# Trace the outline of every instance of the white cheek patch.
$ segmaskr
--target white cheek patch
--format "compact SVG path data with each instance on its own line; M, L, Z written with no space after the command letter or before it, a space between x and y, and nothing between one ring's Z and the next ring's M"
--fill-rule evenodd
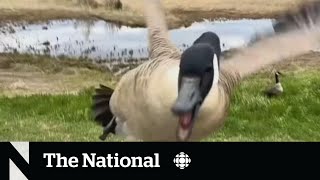
M213 61L214 75L213 84L217 84L219 80L219 71L218 60L216 54L214 54Z

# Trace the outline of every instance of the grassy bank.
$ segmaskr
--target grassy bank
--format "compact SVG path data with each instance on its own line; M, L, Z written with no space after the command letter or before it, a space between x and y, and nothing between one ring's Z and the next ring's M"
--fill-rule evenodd
M320 120L320 72L317 70L304 70L306 71L294 72L290 71L286 72L286 77L282 78L282 82L285 92L282 97L273 99L266 98L260 93L270 83L270 78L263 75L259 75L244 82L240 87L235 95L233 102L229 119L222 130L214 136L210 137L206 141L320 141Z
M143 17L143 0L121 0L122 4L122 9L120 10L104 6L92 7L84 4L80 5L72 0L49 0L45 1L37 0L4 0L0 2L0 21L16 20L33 21L40 21L53 19L74 18L99 18L110 21L118 22L126 25L137 26L146 26ZM204 18L227 18L231 19L246 18L271 18L275 17L281 12L290 8L296 7L303 0L285 0L279 1L273 0L269 1L259 0L223 0L203 0L199 1L189 0L162 0L163 3L166 9L169 27L172 28L190 25L192 22L201 20Z
M92 90L101 83L113 87L117 78L112 75L108 70L83 59L57 58L53 58L46 56L37 56L22 54L0 54L0 141L4 140L45 141L47 140L52 141L94 140L100 129L87 119L89 119L90 98Z
M19 91L9 86L5 86L4 77L0 75L0 81L3 89L10 88L9 93L5 91L0 92L0 141L99 141L98 137L101 133L101 128L92 121L90 108L91 104L91 96L93 92L93 87L101 83L112 86L116 83L107 72L85 62L62 59L58 60L47 57L15 55L9 56L2 53L0 60L0 72L15 70L15 74L7 74L7 81L17 78L27 83L29 78L42 78L41 84L45 84L48 88L24 89ZM271 67L244 81L237 90L232 101L230 116L225 125L221 130L203 141L320 141L320 120L320 82L319 53L311 53L293 59L286 63L278 64L277 67L284 75L281 79L286 94L276 99L269 99L263 96L262 91L274 83L273 74L269 71ZM73 83L62 83L70 91L76 87L77 91L69 94L64 91L53 90L57 83L54 79ZM63 74L68 69L73 69L80 73ZM108 141L117 141L122 140L111 137ZM23 74L31 71L33 76ZM5 60L12 62L9 66ZM74 82L73 78L79 80Z

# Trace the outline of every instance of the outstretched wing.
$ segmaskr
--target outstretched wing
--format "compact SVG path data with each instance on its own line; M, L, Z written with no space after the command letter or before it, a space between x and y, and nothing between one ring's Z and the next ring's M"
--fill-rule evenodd
M224 61L223 68L235 70L242 78L258 71L264 67L287 59L291 57L303 54L315 49L319 45L320 35L320 0L301 5L296 12L286 12L281 19L282 27L281 33L277 33L273 36L267 37L256 42L251 46L241 50L228 59Z
M157 58L162 59L158 57L167 57L175 59L180 58L180 52L176 46L170 41L167 25L166 23L164 9L159 0L145 0L145 15L148 32L149 46L150 49L149 54L150 59L152 59Z

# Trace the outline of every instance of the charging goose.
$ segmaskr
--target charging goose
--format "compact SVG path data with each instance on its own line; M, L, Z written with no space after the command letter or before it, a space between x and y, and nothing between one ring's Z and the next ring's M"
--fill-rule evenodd
M315 2L308 6L301 6L298 12L284 15L293 17L298 20L290 23L297 23L299 28L259 40L249 47L243 49L227 59L219 63L219 52L215 44L205 38L201 39L183 52L179 51L170 41L163 9L159 0L146 0L145 5L145 14L148 32L149 48L149 56L150 60L129 71L122 76L111 96L109 106L104 105L105 113L109 109L113 117L105 116L96 105L100 98L95 98L93 108L94 116L96 121L103 121L106 129L105 134L112 133L125 137L127 141L198 141L206 137L224 124L230 107L230 99L234 88L245 78L257 72L266 66L285 60L289 57L298 55L308 52L318 45L318 40L320 36L319 24L318 23L320 2Z
M272 87L269 89L265 91L265 94L269 97L278 96L282 94L283 92L283 88L280 82L279 76L281 75L281 72L277 71L275 73L275 80L276 84Z

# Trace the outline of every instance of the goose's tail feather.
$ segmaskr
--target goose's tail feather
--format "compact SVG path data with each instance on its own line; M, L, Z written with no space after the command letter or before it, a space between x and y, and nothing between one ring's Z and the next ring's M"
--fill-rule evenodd
M101 86L95 90L95 93L92 98L92 113L94 121L96 122L103 127L103 134L99 137L101 140L105 140L108 134L111 133L115 134L116 123L115 118L111 111L109 107L109 102L111 97L113 93L112 89L103 85L99 85Z

